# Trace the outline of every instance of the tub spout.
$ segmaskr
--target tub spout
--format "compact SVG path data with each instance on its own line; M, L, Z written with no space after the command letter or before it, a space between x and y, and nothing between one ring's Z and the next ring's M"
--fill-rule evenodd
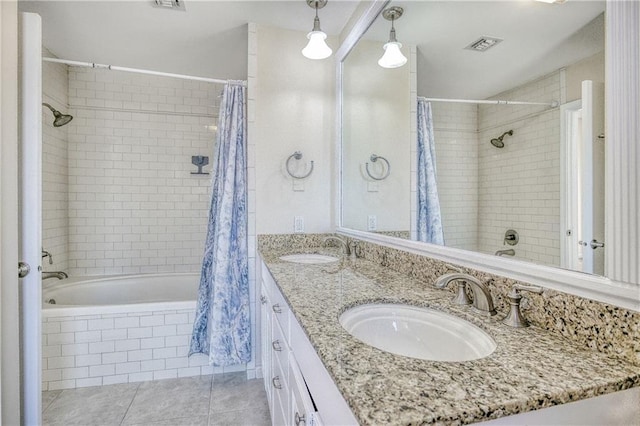
M44 272L43 270L42 275L42 280L45 280L51 278L56 278L60 280L65 279L63 278L68 278L68 274L62 271L58 271Z

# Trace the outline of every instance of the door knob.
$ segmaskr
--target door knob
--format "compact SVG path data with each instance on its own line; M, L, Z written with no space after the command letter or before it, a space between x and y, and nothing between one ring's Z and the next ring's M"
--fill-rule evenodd
M593 239L590 243L591 248L594 249L600 248L604 248L604 243L602 242L598 242L597 240Z
M30 265L24 262L19 262L18 267L18 276L19 278L23 278L27 276L28 275L30 271Z

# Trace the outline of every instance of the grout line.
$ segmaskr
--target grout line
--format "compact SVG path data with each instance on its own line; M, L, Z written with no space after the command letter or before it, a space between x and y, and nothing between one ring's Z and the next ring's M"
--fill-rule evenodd
M131 407L135 398L136 397L140 387L143 382L139 382L136 388L136 391L133 396L119 424L122 425L123 425L125 419L127 414Z

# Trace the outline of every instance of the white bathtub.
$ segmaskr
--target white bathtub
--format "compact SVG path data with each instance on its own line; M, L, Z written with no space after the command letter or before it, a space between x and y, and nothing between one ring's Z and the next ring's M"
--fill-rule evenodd
M43 301L55 298L56 304L43 303L43 390L50 390L191 376L246 370L243 366L224 368L208 366L208 356L198 354L188 357L189 345L195 313L199 274L143 274L124 276L71 278L60 281L47 280L43 289Z
M142 308L148 310L171 308L176 309L195 308L200 275L195 273L152 274L124 275L93 277L74 277L58 281L48 280L43 287L43 307L45 311L49 309L62 310L73 310L69 312L114 313L134 309L138 310ZM56 304L46 303L53 300ZM141 305L135 307L129 305Z

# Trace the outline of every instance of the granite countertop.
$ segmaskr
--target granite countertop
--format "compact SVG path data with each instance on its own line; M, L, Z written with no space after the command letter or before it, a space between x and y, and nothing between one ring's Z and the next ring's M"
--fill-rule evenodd
M338 388L361 424L468 424L574 401L633 387L640 386L640 372L637 366L586 348L577 347L570 341L535 327L520 329L508 327L500 322L506 311L489 319L464 307L455 306L450 302L453 292L433 288L431 283L421 282L361 259L318 265L307 265L285 262L278 258L287 252L263 248L261 255L293 312ZM439 362L416 359L387 353L359 341L344 330L337 319L349 307L372 302L400 303L427 307L449 313L470 321L490 334L498 345L491 355L478 360L463 362ZM336 254L330 249L308 249L310 253Z

